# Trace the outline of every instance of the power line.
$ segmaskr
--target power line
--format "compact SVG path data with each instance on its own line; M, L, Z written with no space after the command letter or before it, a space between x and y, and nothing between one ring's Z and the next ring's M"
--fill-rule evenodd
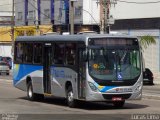
M132 2L121 0L117 0L117 2L129 3L134 4L153 4L160 3L160 1L148 2L138 2L132 1Z
M89 13L90 12L84 9L81 9L84 11L88 13L92 18L97 25L98 23L92 15L93 14Z

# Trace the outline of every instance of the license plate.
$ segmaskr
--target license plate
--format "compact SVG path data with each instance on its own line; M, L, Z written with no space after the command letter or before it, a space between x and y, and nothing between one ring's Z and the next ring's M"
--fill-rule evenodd
M122 101L122 98L120 97L114 97L113 96L112 101Z

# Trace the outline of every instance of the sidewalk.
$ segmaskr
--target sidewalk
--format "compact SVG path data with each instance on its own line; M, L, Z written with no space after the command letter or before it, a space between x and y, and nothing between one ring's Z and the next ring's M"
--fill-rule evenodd
M143 85L143 93L142 91L143 95L142 94L143 98L152 99L160 100L160 79L159 78L155 78L157 79L154 79L153 83L154 81L154 85L150 85L146 84Z
M155 79L153 80L154 84L160 84L160 77L158 76L153 78Z
M153 72L154 76L154 81L153 79L154 84L160 84L160 73L158 72Z

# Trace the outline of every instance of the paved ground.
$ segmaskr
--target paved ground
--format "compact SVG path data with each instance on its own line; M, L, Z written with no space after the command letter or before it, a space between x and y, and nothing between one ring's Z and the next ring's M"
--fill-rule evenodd
M144 84L143 89L143 97L146 98L151 98L152 100L152 98L160 100L160 79L158 78L154 80L154 85L149 85L146 83ZM0 79L3 80L1 79L6 80L9 82L12 82L12 71L11 74L8 76L4 75L0 75Z
M28 101L26 97L26 92L21 91L13 87L11 80L8 80L0 79L0 114L2 114L1 118L0 119L7 116L10 117L18 117L18 120L71 120L75 120L73 119L82 120L95 120L99 119L99 120L103 119L104 120L108 119L119 120L133 120L134 115L140 115L144 116L153 115L158 115L159 119L160 117L160 100L144 98L142 100L134 101L127 101L123 109L116 109L110 104L102 103L82 102L80 103L78 108L70 108L65 104L65 100L64 99L56 98L46 98L45 100L36 102ZM145 86L146 90L151 88L149 87L154 87L153 89L157 90L159 86Z
M139 101L127 101L123 109L115 109L111 104L101 103L83 103L85 102L80 103L79 107L77 108L70 108L65 104L65 100L64 99L56 98L46 98L45 100L37 102L32 102L27 100L26 96L26 92L21 91L13 87L12 82L12 78L11 76L1 75L0 78L0 120L9 120L15 118L14 120L68 120L75 120L73 119L82 120L95 120L99 119L99 120L103 119L104 120L108 119L119 120L130 120L137 119L137 114L140 120L144 119L152 120L147 118L149 115L153 115L160 120L160 84L157 82L155 82L155 85L149 85L145 84L143 87L143 99Z

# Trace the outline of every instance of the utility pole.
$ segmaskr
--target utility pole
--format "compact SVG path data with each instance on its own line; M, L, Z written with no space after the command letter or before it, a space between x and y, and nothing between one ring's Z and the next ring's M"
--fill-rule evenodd
M15 11L14 10L14 1L16 0L12 0L12 13L11 26L11 37L12 43L12 47L11 52L13 58L14 55L14 24L15 26L14 15Z
M107 0L106 5L106 23L107 21L105 28L106 33L108 33L109 35L110 31L110 22L109 24L110 16L110 0Z
M104 24L103 22L104 26L103 24L104 28L104 33L110 33L110 26L109 22L110 14L110 0L103 0L103 4L102 2L103 6L104 20Z
M111 2L110 4L111 0L97 0L97 4L100 4L101 12L102 17L101 18L101 34L108 33L110 32L110 25L109 21L110 17L110 6Z
M70 29L70 34L74 34L74 2L78 1L76 0L70 0L69 7L69 14L70 18L69 16Z
M36 35L39 35L40 31L39 33L39 29L38 16L38 4L37 0L35 0L35 8L37 8L35 11L35 21L36 31Z
M100 33L103 34L104 34L104 20L105 22L104 18L104 13L105 15L104 11L105 13L104 9L103 2L102 0L97 0L97 7L99 3L100 7Z

